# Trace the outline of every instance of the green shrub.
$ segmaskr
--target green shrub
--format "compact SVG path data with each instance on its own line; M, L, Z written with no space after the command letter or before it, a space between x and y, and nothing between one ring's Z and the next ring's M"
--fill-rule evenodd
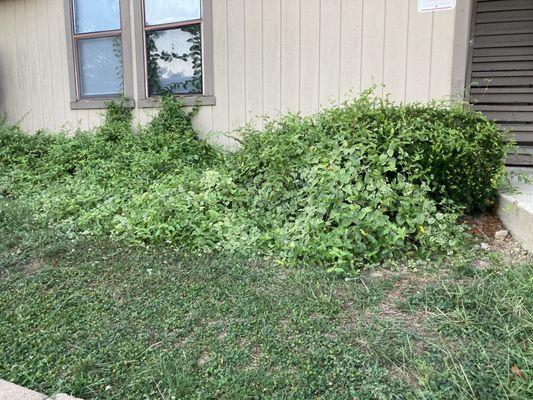
M411 105L404 108L405 112L399 120L408 123L408 129L402 130L403 142L414 147L408 151L414 158L408 162L419 160L425 180L430 183L436 200L449 199L472 212L483 211L492 206L498 188L504 175L504 161L509 149L496 125L480 113L468 112L459 107L447 108L442 103L430 106ZM391 140L392 136L384 139Z
M318 264L336 268L356 268L414 251L424 254L453 250L462 239L462 228L455 223L461 209L482 210L494 194L503 171L504 143L495 126L480 115L458 109L448 109L442 104L398 106L367 94L358 100L309 117L289 115L269 125L261 133L249 128L243 131L242 148L234 154L226 154L198 139L190 123L196 112L185 113L179 100L164 98L160 112L149 125L136 132L131 127L131 111L118 104L110 105L105 123L93 133L79 133L72 138L42 134L29 137L16 128L2 127L0 133L0 193L32 202L42 223L59 225L70 232L112 236L123 241L173 245L189 251L227 251L272 257L282 263Z
M504 160L508 150L503 137L496 126L479 113L469 112L460 107L449 107L444 103L433 103L429 105L414 104L401 106L366 95L357 101L325 111L310 118L304 118L293 115L269 126L263 134L257 135L255 131L247 131L242 151L237 155L241 159L242 171L249 178L262 173L261 168L269 168L269 180L283 178L288 168L299 168L302 159L316 155L320 152L326 155L331 151L343 150L345 159L360 151L364 158L363 163L374 165L380 156L385 163L390 162L391 176L395 171L405 174L421 183L425 182L431 189L432 196L436 201L449 200L469 211L482 211L491 204L504 173Z

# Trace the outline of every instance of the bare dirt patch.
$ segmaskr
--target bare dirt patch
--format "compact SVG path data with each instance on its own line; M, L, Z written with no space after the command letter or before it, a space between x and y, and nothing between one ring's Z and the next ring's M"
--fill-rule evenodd
M249 363L246 368L246 370L253 371L254 371L258 370L262 353L260 348L258 346L254 346L251 350L251 358Z
M358 308L352 302L347 301L339 318L339 323L343 330L353 332L358 336L357 343L366 354L380 353L379 349L375 348L376 344L363 338L366 334L362 333L370 329L382 330L390 324L397 327L399 331L405 332L414 339L412 351L418 354L424 353L426 340L434 337L435 333L430 330L426 324L428 316L423 310L412 311L404 310L399 306L410 296L424 289L438 281L445 273L437 273L425 274L420 271L405 270L401 271L394 271L383 269L363 272L359 280L360 284L366 286L370 291L375 290L375 285L386 280L393 282L392 287L384 292L382 300L377 304L364 309Z
M41 269L43 268L44 264L42 260L36 259L31 259L26 263L21 265L20 267L22 272L27 275L32 275L36 273Z
M485 214L475 217L469 216L465 217L464 221L469 227L469 232L480 241L480 245L482 249L500 254L505 259L507 263L513 264L522 263L531 259L531 254L526 250L521 247L519 243L515 241L510 233L507 237L500 239L496 238L497 232L504 231L505 228L499 218L493 214ZM487 262L483 260L478 260L475 266L482 269L488 266Z
M496 232L505 229L502 223L496 215L492 214L484 214L477 216L466 216L464 221L469 227L469 233L474 235L480 237L481 240L485 240L489 242L493 240L495 236Z
M377 317L381 319L389 319L399 323L410 331L419 336L427 335L427 331L425 328L425 322L428 316L423 312L413 312L407 313L399 308L399 304L406 300L410 296L418 292L423 290L437 280L437 275L420 276L415 273L404 273L399 278L392 289L385 294L383 301L379 304L377 312L372 312L368 317Z
M209 361L210 360L210 356L208 352L204 351L199 358L197 362L198 366L201 367L205 366Z

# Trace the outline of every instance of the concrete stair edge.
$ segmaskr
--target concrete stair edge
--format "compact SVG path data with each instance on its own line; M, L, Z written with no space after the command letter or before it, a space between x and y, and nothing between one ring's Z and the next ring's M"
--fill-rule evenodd
M515 179L512 183L516 190L516 193L500 193L499 198L498 215L506 228L519 243L529 252L533 253L533 184L521 182ZM518 173L524 173L530 175L533 179L533 168L508 168L508 170Z
M20 386L4 380L0 379L0 400L81 400L65 394L57 394L52 396L48 396L43 394Z

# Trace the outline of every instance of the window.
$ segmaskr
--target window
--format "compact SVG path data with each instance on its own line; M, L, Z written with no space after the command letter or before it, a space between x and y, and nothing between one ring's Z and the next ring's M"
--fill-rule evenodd
M130 100L130 106L149 107L158 106L161 95L170 94L182 97L185 105L214 105L213 86L212 39L211 14L213 0L65 0L66 26L70 79L71 109L104 109L106 101L123 95L136 100ZM133 85L134 70L137 81L137 89L134 94ZM132 45L135 45L135 64L132 60ZM134 12L134 20L130 21L130 5ZM135 37L131 37L130 29L134 29Z
M200 28L199 23L165 30L154 30L146 32L147 79L149 96L158 95L166 93L183 94L202 94L202 66Z
M129 90L130 71L128 67L129 45L127 19L125 19L127 4L126 0L66 0L67 29L69 48L72 108L103 108L103 100L131 94Z
M211 0L137 0L136 19L140 24L137 35L137 43L143 44L143 50L137 52L138 85L139 89L139 106L150 106L157 105L159 96L166 94L172 94L183 96L186 104L214 104L212 93L211 34L210 18L211 14Z

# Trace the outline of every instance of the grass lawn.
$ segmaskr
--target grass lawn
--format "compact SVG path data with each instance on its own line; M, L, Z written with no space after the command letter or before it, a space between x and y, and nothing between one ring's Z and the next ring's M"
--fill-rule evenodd
M64 392L86 399L241 399L245 398L306 399L529 399L533 398L533 297L533 262L496 252L470 252L452 261L366 272L349 280L329 275L321 269L280 268L265 261L250 261L222 255L195 257L155 248L126 247L103 240L65 237L51 230L38 229L20 213L2 204L4 224L0 224L0 378L46 393Z

